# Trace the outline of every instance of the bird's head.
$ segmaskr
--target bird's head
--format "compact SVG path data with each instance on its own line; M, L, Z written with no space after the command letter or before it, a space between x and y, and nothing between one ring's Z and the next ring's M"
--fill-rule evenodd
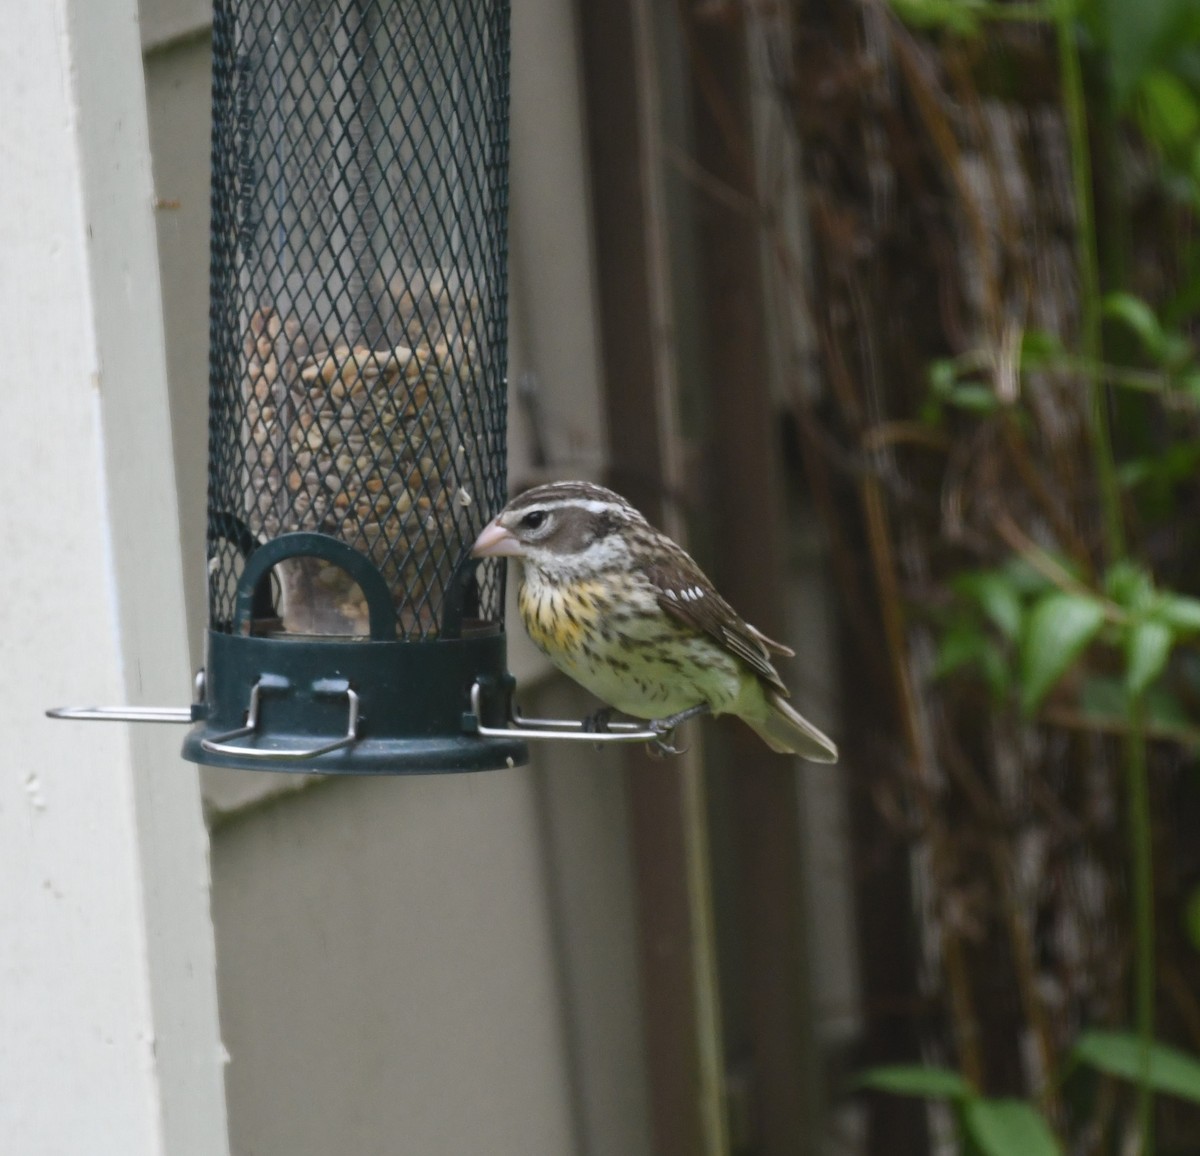
M517 557L551 577L564 578L586 575L629 565L631 558L631 532L649 530L645 519L617 493L587 482L559 482L533 488L514 499L482 530L471 551L474 558Z

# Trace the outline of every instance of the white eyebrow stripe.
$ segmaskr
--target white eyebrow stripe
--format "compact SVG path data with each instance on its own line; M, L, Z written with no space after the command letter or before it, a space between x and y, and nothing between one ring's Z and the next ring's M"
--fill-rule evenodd
M631 507L613 502L590 499L562 499L533 503L526 507L519 507L517 512L525 512L536 509L550 511L566 508L580 508L595 514L608 512L612 513L633 514L637 513Z

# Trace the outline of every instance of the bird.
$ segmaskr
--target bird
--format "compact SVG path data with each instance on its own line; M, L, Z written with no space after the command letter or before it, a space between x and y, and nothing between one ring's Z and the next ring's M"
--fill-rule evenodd
M612 710L651 722L661 753L679 753L666 741L682 720L704 714L738 716L774 750L822 763L837 761L836 744L788 704L789 691L771 661L774 655L792 656L794 651L751 626L733 609L689 555L615 491L584 481L562 481L536 486L513 499L482 529L470 552L475 559L515 557L524 570L517 601L521 619L532 641L556 666L608 705L596 720L600 730Z

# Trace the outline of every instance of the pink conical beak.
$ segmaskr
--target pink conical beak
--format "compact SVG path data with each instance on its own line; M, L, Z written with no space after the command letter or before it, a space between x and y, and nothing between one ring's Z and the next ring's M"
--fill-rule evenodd
M483 530L472 547L471 556L475 558L518 556L521 552L521 545L517 538L499 524L498 519L494 519Z

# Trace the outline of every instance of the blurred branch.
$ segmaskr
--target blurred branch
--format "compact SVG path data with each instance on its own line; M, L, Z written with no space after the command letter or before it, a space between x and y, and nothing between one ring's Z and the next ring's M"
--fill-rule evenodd
M1045 722L1069 730L1120 737L1127 737L1135 731L1127 719L1116 716L1104 716L1064 706L1051 706L1045 708L1039 717ZM1173 742L1193 750L1200 751L1200 728L1170 725L1148 721L1141 726L1145 737L1152 740Z
M998 534L1010 548L1036 571L1064 592L1092 598L1098 597L1094 591L1071 574L1050 554L1035 542L1023 531L1006 511L1002 511L993 516L993 524ZM1105 600L1106 615L1114 621L1124 621L1127 617L1119 607Z
M757 200L738 190L709 171L685 151L669 141L661 140L658 145L662 153L677 171L711 199L733 212L752 220L757 220L761 215L762 210Z

